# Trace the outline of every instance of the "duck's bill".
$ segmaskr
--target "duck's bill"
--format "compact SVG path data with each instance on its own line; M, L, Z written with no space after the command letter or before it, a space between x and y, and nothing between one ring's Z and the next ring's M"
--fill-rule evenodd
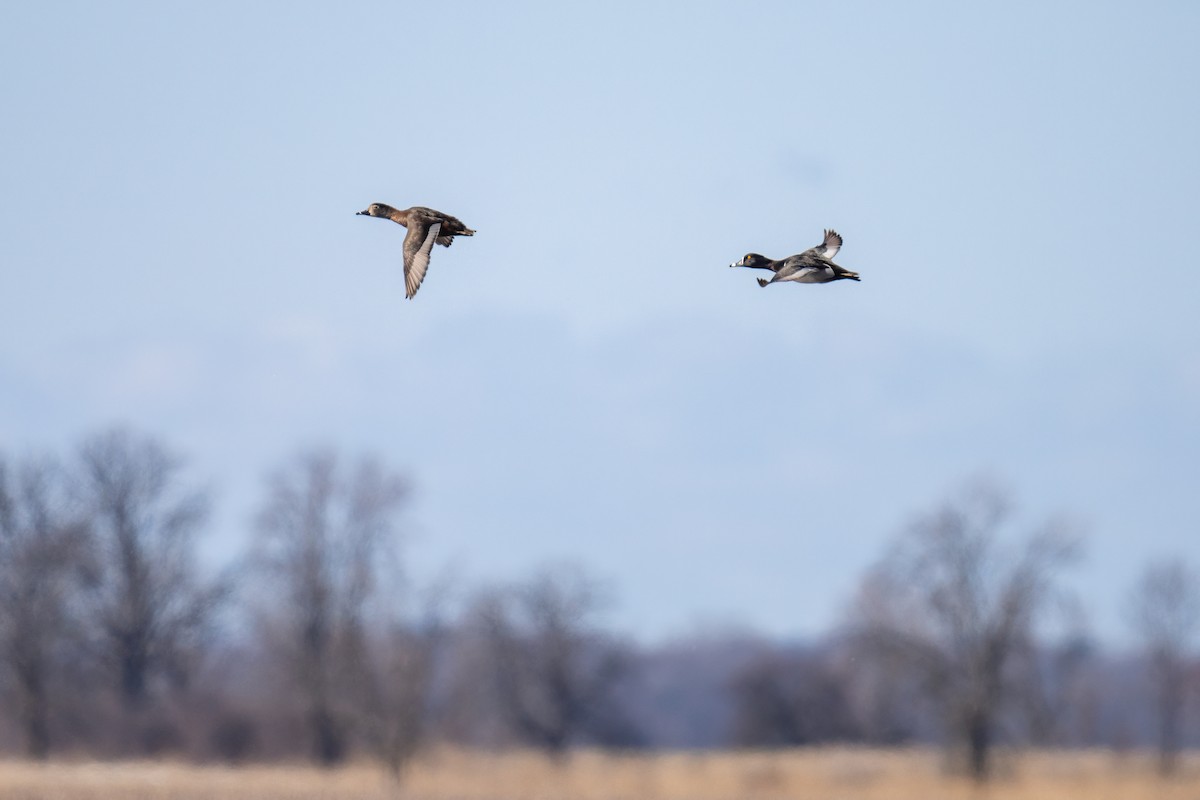
M356 215L369 215L369 208L358 212L355 212Z
M730 267L738 267L743 266L743 261L738 261L727 265Z

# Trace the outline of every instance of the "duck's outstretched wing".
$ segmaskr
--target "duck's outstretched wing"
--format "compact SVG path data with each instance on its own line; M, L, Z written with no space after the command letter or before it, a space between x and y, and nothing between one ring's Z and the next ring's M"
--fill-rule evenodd
M437 240L441 227L441 222L434 222L426 227L411 219L403 246L404 270L406 289L406 298L410 299L414 297L424 278L429 264L432 247Z
M829 229L824 231L824 238L823 243L814 249L821 256L826 259L832 259L835 257L843 243L842 237L834 230Z

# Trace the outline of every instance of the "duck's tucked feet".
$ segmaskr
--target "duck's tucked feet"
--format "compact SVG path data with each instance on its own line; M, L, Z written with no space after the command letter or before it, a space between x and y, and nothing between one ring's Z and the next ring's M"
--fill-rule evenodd
M758 277L757 282L760 287L766 287L770 281Z

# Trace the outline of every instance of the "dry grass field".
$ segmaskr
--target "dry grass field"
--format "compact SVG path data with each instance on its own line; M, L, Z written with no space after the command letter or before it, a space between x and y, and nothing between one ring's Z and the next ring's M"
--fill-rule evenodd
M338 800L354 798L404 798L438 800L608 800L803 798L807 800L937 800L941 798L979 798L983 800L1169 800L1200 799L1200 754L1186 758L1180 777L1165 781L1154 774L1152 760L1145 755L1100 752L1032 753L1007 757L998 780L983 788L942 773L940 755L929 751L878 751L833 748L773 753L682 753L626 756L584 752L556 765L533 753L494 754L441 751L417 761L400 784L369 763L326 772L305 766L216 767L165 763L54 763L0 762L0 798L7 800L203 800L219 798L231 800Z

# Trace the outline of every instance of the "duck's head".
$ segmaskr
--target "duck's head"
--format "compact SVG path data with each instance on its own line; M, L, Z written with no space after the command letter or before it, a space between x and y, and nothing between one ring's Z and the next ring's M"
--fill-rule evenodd
M772 261L765 256L755 253L749 253L740 260L729 265L731 267L765 268Z
M396 210L387 204L379 203L373 203L364 210L355 213L358 215L365 215L375 217L382 217L387 218Z

